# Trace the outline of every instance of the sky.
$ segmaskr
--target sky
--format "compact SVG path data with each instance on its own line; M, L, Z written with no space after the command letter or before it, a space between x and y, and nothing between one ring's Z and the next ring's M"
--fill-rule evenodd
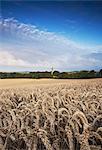
M0 71L40 71L51 70L52 66L54 70L65 71L88 70L98 70L102 68L102 1L58 1L37 1L31 0L33 1L21 0L16 1L6 0L2 0L0 3L0 48Z

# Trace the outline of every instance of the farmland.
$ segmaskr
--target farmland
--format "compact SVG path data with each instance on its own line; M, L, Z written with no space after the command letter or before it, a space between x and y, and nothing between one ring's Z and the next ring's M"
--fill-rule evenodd
M0 149L3 150L101 150L102 148L102 78L98 79L86 79L81 80L53 79L1 79L0 82Z

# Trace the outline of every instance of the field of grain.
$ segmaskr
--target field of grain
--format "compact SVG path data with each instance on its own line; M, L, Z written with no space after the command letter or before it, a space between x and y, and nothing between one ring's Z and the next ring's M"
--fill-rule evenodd
M28 79L5 79L0 81L0 150L102 150L102 79L78 80L64 80L42 79L38 80Z

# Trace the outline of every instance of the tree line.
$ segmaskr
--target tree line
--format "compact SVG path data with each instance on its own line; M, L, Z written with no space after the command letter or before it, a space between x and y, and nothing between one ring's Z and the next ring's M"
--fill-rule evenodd
M89 71L85 70L80 71L68 72L64 72L54 71L53 73L48 71L40 72L41 71L33 72L24 72L26 73L22 72L23 73L19 72L0 72L0 77L1 79L12 78L32 78L36 79L45 78L49 78L64 79L83 79L87 78L85 79L94 78L102 78L102 69L98 71L92 70Z

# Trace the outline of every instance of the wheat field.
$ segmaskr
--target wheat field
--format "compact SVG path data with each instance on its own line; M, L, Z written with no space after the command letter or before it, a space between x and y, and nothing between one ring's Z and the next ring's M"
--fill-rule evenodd
M78 80L65 80L43 79L39 80L27 79L7 79L3 80L0 80L0 150L102 150L102 79Z

